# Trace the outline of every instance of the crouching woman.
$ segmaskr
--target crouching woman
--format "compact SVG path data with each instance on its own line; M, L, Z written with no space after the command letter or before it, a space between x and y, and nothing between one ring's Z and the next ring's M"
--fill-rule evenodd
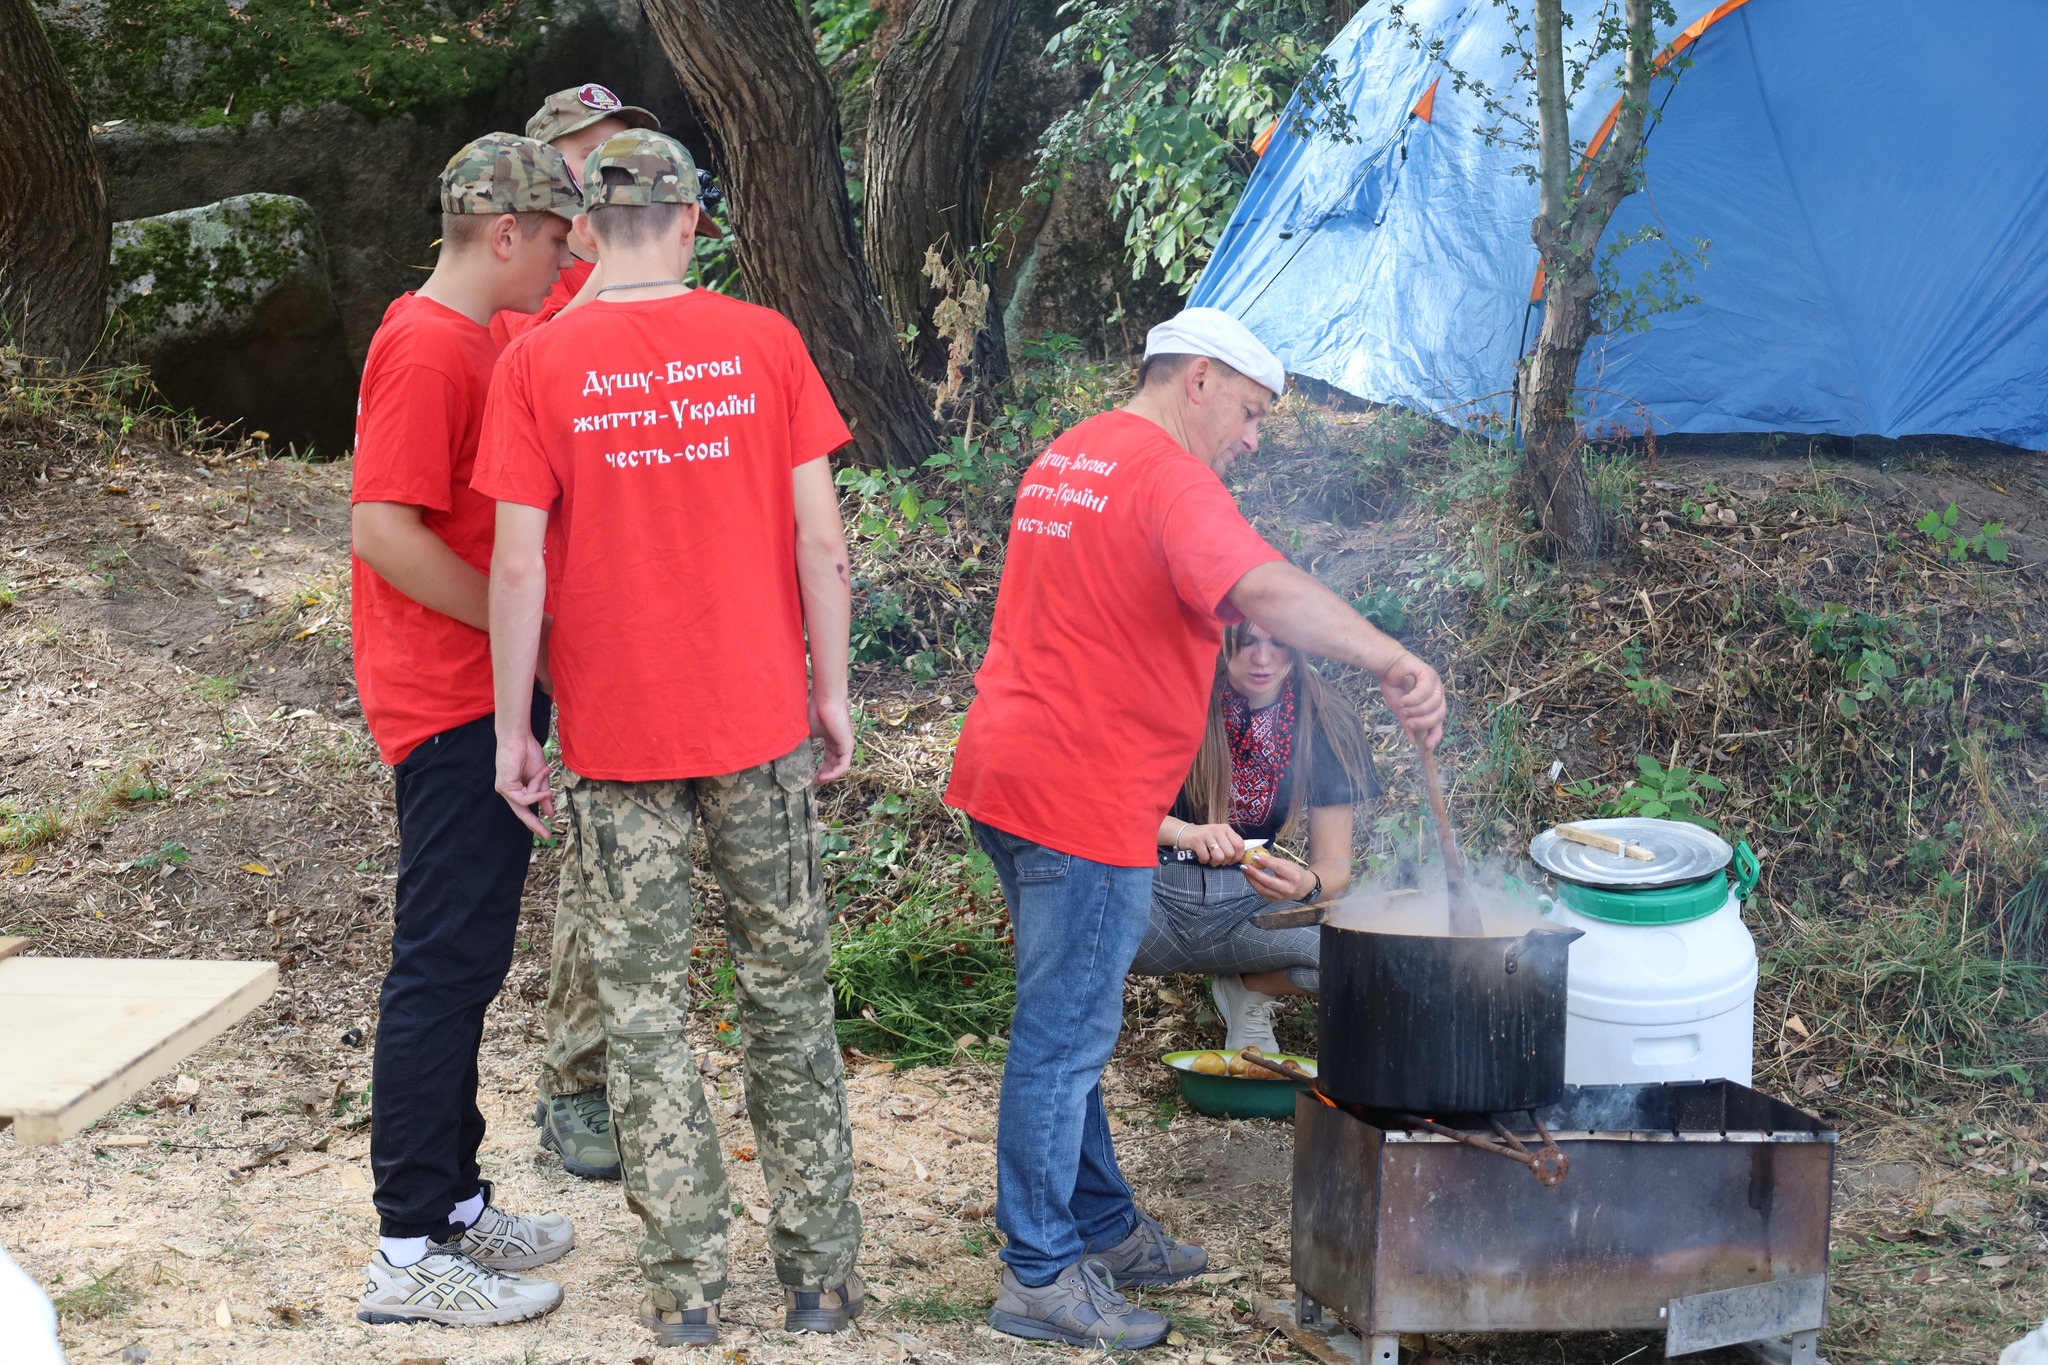
M1225 632L1204 740L1178 799L1158 830L1159 866L1154 880L1149 922L1131 971L1145 976L1197 971L1213 975L1212 995L1226 1026L1226 1047L1277 1050L1270 1014L1279 997L1318 991L1319 928L1261 929L1251 919L1276 905L1321 903L1339 896L1350 880L1354 804L1380 794L1366 733L1354 710L1331 690L1302 653L1249 622L1239 622ZM1305 838L1305 861L1281 855L1273 843ZM1246 858L1247 840L1269 841Z

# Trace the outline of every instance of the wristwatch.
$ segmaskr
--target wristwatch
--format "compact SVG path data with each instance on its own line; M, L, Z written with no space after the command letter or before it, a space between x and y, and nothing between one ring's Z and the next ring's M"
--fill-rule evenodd
M1323 884L1319 873L1313 873L1314 883L1310 892L1306 895L1297 899L1297 904L1311 905L1317 902L1323 894Z

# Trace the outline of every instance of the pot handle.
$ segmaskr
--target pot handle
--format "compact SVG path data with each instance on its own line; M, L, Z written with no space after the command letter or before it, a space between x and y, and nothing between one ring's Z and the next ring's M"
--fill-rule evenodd
M1761 868L1759 859L1746 841L1738 841L1734 851L1734 864L1736 869L1735 896L1738 901L1744 901L1760 879Z
M1518 971L1520 957L1536 938L1554 936L1561 937L1566 944L1584 936L1585 931L1575 928L1555 928L1545 927L1531 930L1510 944L1504 953L1504 973L1511 976Z

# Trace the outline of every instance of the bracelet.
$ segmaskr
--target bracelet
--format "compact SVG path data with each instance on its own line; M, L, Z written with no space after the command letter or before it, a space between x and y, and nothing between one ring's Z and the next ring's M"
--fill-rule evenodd
M1314 879L1314 883L1310 892L1297 900L1297 903L1305 905L1313 905L1320 899L1323 893L1323 883L1319 872L1315 872L1311 869Z
M1191 822L1182 819L1180 827L1173 838L1171 846L1178 850L1181 849L1180 839L1187 829L1191 827Z

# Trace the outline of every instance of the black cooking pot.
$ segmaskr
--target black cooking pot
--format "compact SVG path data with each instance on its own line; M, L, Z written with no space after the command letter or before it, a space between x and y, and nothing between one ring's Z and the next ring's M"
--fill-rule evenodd
M1334 1099L1378 1109L1434 1114L1481 1114L1534 1108L1555 1102L1563 1094L1568 947L1583 931L1562 927L1533 929L1514 937L1430 935L1376 932L1324 923L1321 932L1318 1071L1320 1088Z

